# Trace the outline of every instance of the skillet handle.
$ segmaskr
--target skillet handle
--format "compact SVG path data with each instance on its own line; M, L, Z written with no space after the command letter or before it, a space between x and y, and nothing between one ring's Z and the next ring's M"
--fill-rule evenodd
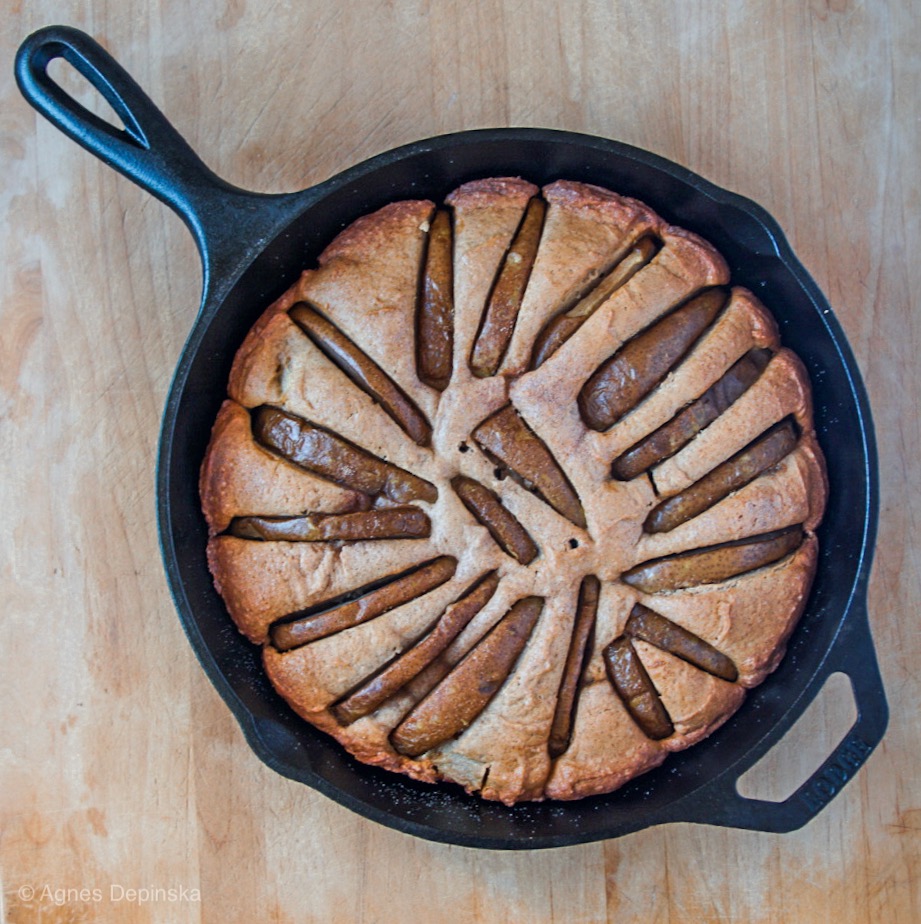
M703 791L694 794L695 803L675 819L769 832L784 833L799 829L819 814L861 767L881 740L888 724L888 707L864 605L860 603L861 611L851 613L841 631L825 664L806 695L811 701L831 674L842 671L850 679L858 714L856 721L822 765L785 801L777 802L742 797L737 790L738 779L747 768L722 775Z
M87 150L174 209L190 228L202 257L206 298L213 280L233 276L241 260L242 244L264 243L280 230L290 209L266 207L268 200L296 202L298 195L265 195L242 190L221 180L202 161L123 67L89 35L69 26L53 25L34 32L20 45L15 62L15 77L25 99L55 126ZM120 129L91 113L48 75L48 65L58 57L68 61L106 100L124 124Z

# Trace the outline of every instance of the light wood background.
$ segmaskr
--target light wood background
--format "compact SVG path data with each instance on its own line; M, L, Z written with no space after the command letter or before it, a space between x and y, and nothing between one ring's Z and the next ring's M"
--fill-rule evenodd
M921 920L921 796L919 503L921 215L921 28L913 0L766 2L599 2L360 0L342 3L239 0L7 0L2 11L0 254L0 586L2 650L0 768L0 848L6 921L531 922L915 922ZM192 656L168 596L157 549L153 480L158 426L169 379L199 302L200 272L191 238L176 216L44 124L19 97L10 74L14 49L30 30L55 21L78 25L103 40L216 172L238 185L262 191L298 190L384 149L432 134L489 125L551 126L613 137L655 151L761 203L775 216L836 310L866 378L878 430L883 497L879 546L870 589L870 611L892 713L888 736L854 781L804 831L778 836L686 825L647 830L618 840L550 851L499 853L432 844L376 826L258 762ZM746 793L788 795L836 744L854 714L847 683L837 683L746 783ZM177 889L175 901L129 893L129 889Z

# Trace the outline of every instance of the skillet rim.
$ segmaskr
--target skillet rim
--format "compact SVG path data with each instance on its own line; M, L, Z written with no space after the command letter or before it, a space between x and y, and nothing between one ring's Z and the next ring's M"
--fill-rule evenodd
M793 252L778 224L763 207L651 152L595 136L549 129L512 128L474 130L437 136L389 150L345 170L314 187L273 200L284 214L281 229L261 246L250 245L234 272L221 277L203 293L202 308L180 357L163 416L157 476L158 520L163 560L180 621L205 672L238 721L251 748L263 762L282 775L305 783L362 815L387 826L431 840L480 848L519 849L561 846L618 836L653 825L678 820L705 820L686 805L700 790L716 787L734 774L736 779L778 741L810 703L832 670L846 621L857 635L870 636L866 627L865 597L878 513L878 477L872 421L866 393L847 340L824 295ZM778 263L810 304L831 345L846 383L846 396L856 415L865 495L854 576L831 639L779 720L770 725L751 747L688 792L658 809L586 831L538 831L539 825L528 819L516 835L450 830L428 820L398 816L347 791L327 778L328 768L313 766L309 760L301 767L278 755L277 730L258 719L239 695L202 634L194 607L181 576L176 549L170 487L177 415L190 372L209 326L219 319L231 293L263 253L303 215L354 186L417 157L463 151L465 146L485 144L536 146L550 144L593 151L660 173L693 192L692 201L706 200L723 211L722 221L729 210L749 222L747 247L757 258ZM414 785L431 788L344 758L370 786L402 790ZM620 791L571 803L541 803L563 813L599 804ZM768 828L746 824L744 818L721 819L718 810L712 814L712 823ZM667 219L695 231L693 223L682 219L680 205L674 217L665 210ZM511 815L529 813L533 805L498 808ZM491 815L494 806L477 799L479 814ZM342 220L342 226L376 206L369 206ZM661 206L648 195L642 198L659 212ZM740 713L761 688L750 691ZM473 799L458 789L454 795L462 801ZM321 745L340 747L323 735ZM664 766L668 767L683 755L672 755ZM455 186L468 177L452 179ZM687 754L707 745L703 742Z

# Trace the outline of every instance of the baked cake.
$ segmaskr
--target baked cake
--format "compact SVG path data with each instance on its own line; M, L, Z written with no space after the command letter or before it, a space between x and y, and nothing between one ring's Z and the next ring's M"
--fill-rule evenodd
M264 668L274 687L300 716L336 739L359 760L428 781L451 781L492 800L572 799L610 791L712 733L777 665L810 590L827 487L804 365L780 341L773 317L750 291L732 284L726 263L706 240L666 223L644 204L595 186L562 180L540 189L520 178L493 178L466 183L439 203L399 200L352 223L257 322L238 351L201 473L201 498L210 531L208 557L216 585L238 630L262 649Z

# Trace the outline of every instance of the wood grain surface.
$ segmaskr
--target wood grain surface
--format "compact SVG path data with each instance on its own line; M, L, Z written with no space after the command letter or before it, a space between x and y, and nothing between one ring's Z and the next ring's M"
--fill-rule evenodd
M3 5L0 127L2 262L0 272L0 554L2 738L0 742L0 863L6 921L541 922L915 922L921 920L920 569L919 565L921 344L921 169L921 29L913 0L769 2L599 2L360 0L347 3L161 0L11 0ZM882 483L880 536L869 596L871 621L892 712L888 735L858 775L810 825L785 836L679 824L579 847L518 853L479 851L424 842L369 822L260 764L195 660L174 612L160 564L155 525L154 468L162 403L200 297L200 271L191 237L174 214L64 138L21 101L11 75L14 50L29 31L52 22L71 23L98 37L128 69L215 171L237 185L262 191L298 190L380 151L432 134L484 126L545 126L593 133L645 147L763 204L777 219L836 310L865 378L876 418ZM854 709L847 682L836 682L744 784L744 792L782 799L815 769L850 725Z

